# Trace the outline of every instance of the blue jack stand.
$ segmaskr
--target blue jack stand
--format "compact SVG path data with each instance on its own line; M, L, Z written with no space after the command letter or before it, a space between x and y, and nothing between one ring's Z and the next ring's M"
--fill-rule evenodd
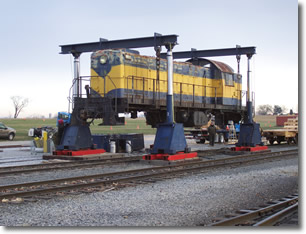
M261 141L260 124L252 122L252 112L251 110L252 106L252 102L247 102L248 112L248 122L241 125L240 130L240 132L238 142L235 146L230 149L233 151L261 151L266 150L269 148L267 146L263 146L263 142Z
M241 125L239 137L238 141L239 142L235 145L239 147L241 146L245 146L254 147L258 145L262 146L263 144L262 140L261 142L260 125L257 123L246 123Z
M62 139L61 140L60 145L57 146L57 150L76 150L93 148L93 145L91 133L89 127L84 125L70 125L65 128Z
M157 131L155 139L153 148L151 152L153 154L175 154L178 152L185 152L187 148L187 144L184 133L183 124L175 123L164 123L158 125Z
M258 145L261 146L263 146L263 142L261 141L260 124L256 123L253 122L252 117L252 102L248 101L247 102L247 110L248 116L247 123L242 124L240 128L240 132L238 142L236 145L238 147L245 146L250 147L254 147Z

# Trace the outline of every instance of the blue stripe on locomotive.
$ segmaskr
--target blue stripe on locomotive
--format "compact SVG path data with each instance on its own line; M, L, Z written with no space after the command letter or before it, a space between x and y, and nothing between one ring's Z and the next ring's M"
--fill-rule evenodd
M112 97L123 98L132 97L132 95L137 95L140 99L144 96L145 99L153 99L153 92L149 91L136 90L126 89L114 89L107 93L107 97ZM239 100L237 98L213 97L198 96L194 96L194 102L197 103L215 104L232 105L237 105L239 104ZM193 101L193 96L184 94L182 96L182 101L192 103ZM174 101L180 102L181 98L181 94L175 94L173 95ZM163 92L160 92L160 99L162 100L166 100L167 93Z

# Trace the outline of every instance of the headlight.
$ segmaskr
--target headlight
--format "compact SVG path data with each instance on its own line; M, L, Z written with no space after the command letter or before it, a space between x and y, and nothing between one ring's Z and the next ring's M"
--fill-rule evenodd
M107 56L101 56L100 58L100 62L101 64L105 64L107 61Z
M132 59L131 55L128 54L124 54L125 59L127 60L131 60Z

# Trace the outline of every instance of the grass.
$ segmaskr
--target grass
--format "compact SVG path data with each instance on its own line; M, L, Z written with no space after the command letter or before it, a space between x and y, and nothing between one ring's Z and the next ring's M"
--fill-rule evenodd
M146 125L145 118L138 118L136 119L126 119L126 124L121 126L98 126L99 120L94 121L94 123L90 126L92 134L116 134L123 133L121 134L130 133L156 134L156 129L151 127L150 125ZM56 119L0 119L0 123L1 122L10 127L14 128L17 132L14 140L17 141L28 140L32 140L33 138L28 136L28 130L31 128L35 128L45 126L49 126L56 127ZM0 139L0 141L6 141L6 139Z
M257 115L257 117L256 115L254 119L255 121L255 122L259 123L261 128L264 130L269 129L271 129L282 128L276 125L276 116L270 115Z
M142 133L148 135L153 135L156 133L156 129L151 127L150 125L146 125L145 118L130 119L126 118L126 124L121 126L97 126L100 122L99 120L95 120L91 126L91 130L92 134L115 134L138 133ZM32 140L32 137L28 137L28 130L33 127L35 128L45 126L49 126L56 127L56 119L0 119L0 123L1 122L10 127L14 128L17 132L14 141L27 140ZM276 116L265 115L267 116L256 116L255 119L256 122L260 123L260 125L264 130L267 129L280 128L276 126ZM6 139L0 139L0 141L6 141Z
M120 134L133 133L141 133L149 135L154 134L156 133L156 129L151 127L151 126L146 124L146 122L145 118L139 118L135 119L126 119L126 123L125 125L117 126L98 126L99 122L100 121L95 121L91 126L91 130L92 134L117 134L122 133Z

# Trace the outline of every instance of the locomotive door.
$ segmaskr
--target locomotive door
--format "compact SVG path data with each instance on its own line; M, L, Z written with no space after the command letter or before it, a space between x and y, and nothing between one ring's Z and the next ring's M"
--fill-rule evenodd
M124 71L126 82L126 94L128 99L128 103L133 103L135 102L136 90L137 85L136 82L137 74L137 70L136 66L133 66L133 64L125 64L124 67Z

